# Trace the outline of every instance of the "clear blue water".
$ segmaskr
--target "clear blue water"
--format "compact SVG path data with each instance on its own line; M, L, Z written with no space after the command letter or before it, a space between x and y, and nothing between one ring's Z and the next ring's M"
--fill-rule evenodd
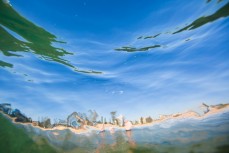
M88 114L88 110L94 110L98 113L97 121L104 119L111 121L111 111L117 111L117 116L122 115L128 120L137 120L141 117L151 116L155 119L161 114L172 114L196 108L203 102L212 105L229 102L229 42L229 0L194 0L190 1L178 0L163 1L159 0L148 0L144 1L120 0L68 0L64 1L44 0L35 1L19 0L0 0L0 103L11 103L13 107L18 109L35 121L45 117L50 117L52 122L59 119L66 120L67 116L73 112L78 112ZM34 140L39 136L46 137L55 148L59 148L60 152L93 152L97 150L101 152L197 152L228 152L228 113L199 120L193 120L169 121L146 128L136 128L131 132L117 131L113 136L107 131L102 134L92 131L86 134L73 134L69 130L57 131L60 135L55 137L50 130L43 132L36 128L26 127Z
M216 0L208 2L204 0L196 0L187 2L182 0L162 1L158 0L154 1L148 0L144 2L120 1L115 0L109 1L80 1L68 0L64 3L51 0L50 1L42 0L38 2L21 0L20 1L12 0L8 4L1 1L0 18L0 77L0 99L2 103L6 102L21 110L27 115L35 120L47 116L53 119L64 119L74 111L87 113L89 109L96 110L100 116L106 117L109 122L111 111L117 111L117 115L123 114L127 119L136 120L142 116L152 116L156 118L159 114L168 114L182 112L197 106L202 102L210 104L228 103L229 96L228 45L229 38L228 33L229 29L228 14L228 0L220 1Z

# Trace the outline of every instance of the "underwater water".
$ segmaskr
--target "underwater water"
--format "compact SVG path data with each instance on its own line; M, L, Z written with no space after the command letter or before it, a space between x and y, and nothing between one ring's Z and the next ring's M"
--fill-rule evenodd
M117 111L117 115L122 114L128 119L133 120L137 119L141 116L157 116L161 114L168 114L182 112L197 106L202 102L209 104L228 103L228 75L228 26L229 4L227 0L220 1L216 0L212 1L198 0L187 2L180 0L163 2L157 1L136 2L128 1L123 2L115 1L82 2L69 0L65 3L48 1L41 2L13 1L0 0L0 70L1 80L0 97L2 102L10 103L15 107L23 111L27 115L35 120L43 116L52 118L63 119L74 111L86 112L90 109L95 110L109 122L111 111ZM127 109L130 105L132 109Z
M136 127L131 130L133 131L128 131L117 129L112 134L108 129L104 132L100 133L96 130L92 130L88 132L79 134L71 132L70 130L42 130L38 128L26 125L17 125L26 130L34 139L38 136L45 138L57 151L72 152L129 152L137 152L162 153L166 152L179 153L199 153L197 152L206 153L223 153L228 152L229 146L229 124L228 111L224 111L224 112L206 117L202 119L195 119L191 118L183 119L173 119L144 127Z
M76 112L90 118L94 112L93 122L114 124L113 117L124 116L125 120L138 121L142 117L151 117L156 120L161 114L172 114L196 109L200 112L199 104L206 103L210 106L222 103L229 103L229 9L229 0L194 0L190 1L178 0L170 0L166 1L156 0L137 1L127 0L123 1L119 0L68 0L64 1L44 0L35 1L17 0L0 0L0 103L8 103L19 110L26 116L34 121L39 121L47 117L52 123L59 121L66 121L69 114ZM8 152L17 152L21 150L25 152L147 152L162 153L166 152L211 153L220 153L229 152L229 127L228 112L223 112L201 119L194 119L170 120L147 127L136 127L127 132L120 129L111 134L108 129L103 133L90 129L85 133L74 134L69 130L44 130L28 125L12 124L0 116L0 153L2 148ZM14 136L19 133L18 137Z
M35 141L30 137L26 131L20 128L18 128L14 125L12 124L10 120L6 119L1 113L0 116L0 124L1 122L0 131L0 152L11 153L29 152L28 153L32 152L36 153L36 152L40 153L41 152L51 153L52 152L56 152L54 148L51 147L45 139L45 138L40 137L36 137L36 139Z

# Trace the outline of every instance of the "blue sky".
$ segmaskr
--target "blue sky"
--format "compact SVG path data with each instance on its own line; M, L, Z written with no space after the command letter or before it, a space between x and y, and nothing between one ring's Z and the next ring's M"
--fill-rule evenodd
M218 4L215 0L207 4L203 1L196 0L188 2L180 0L159 1L134 1L128 0L124 1L116 0L107 1L103 0L94 1L82 0L55 1L51 0L30 1L22 0L10 0L12 7L29 20L57 36L59 40L63 40L67 44L54 44L75 54L63 57L80 69L101 71L103 74L90 74L78 73L67 67L60 64L39 59L36 55L29 53L23 53L24 58L12 57L5 57L0 54L0 58L14 63L15 67L11 69L0 69L0 83L0 101L12 103L13 107L18 108L28 115L36 119L40 116L49 116L53 118L64 118L73 111L86 112L90 109L95 109L102 116L110 117L109 112L114 111L124 115L129 119L135 119L141 116L149 116L156 117L160 114L167 114L186 111L197 107L203 102L208 104L229 103L229 64L228 60L229 54L228 36L229 26L228 17L220 19L193 30L181 32L175 35L164 33L173 32L200 17L210 15L229 2L225 1ZM139 47L151 45L160 43L163 47L144 52L122 52L113 50L126 45ZM138 36L148 36L162 33L157 39L137 40Z

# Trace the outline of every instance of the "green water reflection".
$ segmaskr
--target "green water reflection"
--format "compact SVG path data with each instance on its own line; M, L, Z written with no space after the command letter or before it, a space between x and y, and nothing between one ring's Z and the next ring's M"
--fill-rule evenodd
M229 3L228 3L222 7L214 13L212 15L199 17L199 18L195 20L190 24L172 33L172 34L176 34L180 33L184 31L191 30L193 30L200 27L212 22L213 22L221 18L229 16ZM152 49L158 48L159 47L163 47L163 45L159 43L158 44L150 46L136 47L133 46L116 48L115 50L118 51L134 52L139 51L148 51ZM145 40L146 39L155 39L161 35L163 33L158 33L158 34L150 36L141 36L137 38L137 40L141 39ZM169 34L167 31L165 34Z
M101 73L96 71L92 71L80 70L73 65L67 60L62 57L69 55L73 55L73 53L69 52L62 48L58 48L53 45L53 43L65 43L61 41L58 41L56 36L50 33L41 27L38 26L33 23L22 16L17 12L8 4L7 4L0 0L0 50L4 56L12 56L21 57L21 52L29 52L36 55L41 59L49 61L53 61L71 68L78 72L87 73ZM0 64L1 67L13 67L13 63L8 63L4 61L1 61ZM19 36L25 40L21 40L12 34L12 32Z

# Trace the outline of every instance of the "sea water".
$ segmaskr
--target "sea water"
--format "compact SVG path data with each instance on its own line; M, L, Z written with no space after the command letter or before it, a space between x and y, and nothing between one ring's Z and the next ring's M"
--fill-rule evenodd
M52 146L60 150L67 152L72 152L76 151L81 152L126 152L130 151L135 152L153 152L157 153L172 152L178 152L182 153L187 152L193 153L198 152L215 153L228 151L229 145L229 111L225 111L218 114L210 115L204 118L199 119L195 118L177 119L172 119L159 123L143 127L134 127L131 131L127 131L120 129L116 129L114 134L107 130L104 132L100 133L96 130L92 130L84 133L74 133L67 129L65 130L42 130L38 128L26 125L23 125L31 135L35 135L45 137Z

